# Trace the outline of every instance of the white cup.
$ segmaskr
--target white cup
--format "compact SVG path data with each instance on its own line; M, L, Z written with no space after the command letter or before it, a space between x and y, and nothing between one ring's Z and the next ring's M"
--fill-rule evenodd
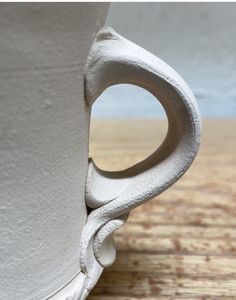
M194 159L198 149L200 137L200 117L194 97L187 85L179 75L165 63L150 53L119 35L109 27L99 30L104 24L109 4L103 3L1 3L0 8L0 207L0 299L15 300L41 300L46 299L61 300L84 299L96 283L104 268L115 260L115 249L111 237L112 233L124 223L130 210L164 191L184 173ZM116 172L104 171L95 166L92 160L88 160L88 143L91 106L96 99L107 87L120 83L128 83L140 86L152 93L162 104L166 112L169 126L167 135L162 145L148 158L127 170Z

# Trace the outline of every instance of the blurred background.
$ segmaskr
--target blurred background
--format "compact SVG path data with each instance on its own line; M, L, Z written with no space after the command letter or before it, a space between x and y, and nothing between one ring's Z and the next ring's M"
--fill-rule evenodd
M106 25L113 27L120 34L151 52L166 62L180 74L189 85L196 97L203 119L203 130L201 147L196 159L188 171L175 185L159 196L132 211L127 224L115 233L115 240L118 250L116 263L104 272L98 284L88 300L212 300L219 299L223 300L236 299L236 38L236 3L111 3ZM90 154L98 166L107 170L117 170L124 169L143 159L153 152L161 143L166 133L167 123L164 111L158 101L143 89L129 85L119 85L108 88L93 105L90 139Z
M236 24L236 3L112 3L107 20L107 25L112 27L120 34L148 50L166 62L178 72L187 82L195 94L203 117L211 118L236 117L236 45L235 32ZM127 117L164 118L164 112L151 95L139 88L128 85L120 85L108 89L95 104L93 112L95 117L105 118L109 117L116 118Z

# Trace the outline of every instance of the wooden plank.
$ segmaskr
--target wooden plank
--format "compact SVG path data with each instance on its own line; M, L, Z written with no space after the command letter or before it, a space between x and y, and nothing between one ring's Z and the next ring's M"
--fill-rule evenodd
M185 238L181 238L173 236L160 239L157 238L155 239L148 237L137 238L129 235L128 237L120 236L115 235L115 239L118 250L148 253L152 253L155 252L161 254L170 254L195 255L215 255L236 256L236 241L231 241L230 239L226 241L221 239L219 240L197 239Z
M159 209L157 213L153 211L146 213L141 211L141 212L136 210L133 212L129 221L130 224L145 224L149 222L153 225L165 225L169 224L178 225L187 225L207 227L213 226L222 227L220 226L229 227L236 227L236 214L225 211L219 208L206 209L202 209L201 207L190 206L181 205L176 207L173 212L168 210L168 206L158 206Z
M175 236L179 238L184 237L184 238L199 239L206 239L210 240L221 239L225 239L236 240L236 228L232 227L216 227L218 226L205 227L190 225L178 225L174 224L174 225L170 224L164 225L158 224L160 225L151 224L147 222L139 224L135 223L129 223L129 226L124 227L117 231L117 236L121 235L127 238L131 236L139 238L146 237L154 238L171 237Z
M158 295L163 296L178 296L183 295L191 297L196 296L221 296L230 297L236 295L236 277L222 277L217 275L214 277L204 277L198 274L194 276L189 275L185 276L177 273L173 275L168 275L162 274L158 276L157 274L145 271L141 272L113 272L108 270L104 272L99 284L94 290L93 295L107 295L112 296L112 295L140 297L154 297Z
M161 274L178 274L181 276L194 276L199 273L201 277L210 277L221 276L236 277L236 256L234 257L228 256L230 257L222 256L224 257L204 255L206 256L192 255L162 255L154 253L153 254L137 253L130 252L124 251L119 251L116 261L113 266L109 267L109 272L121 272L125 270L125 272L143 272L148 267L148 271L151 273L160 275Z

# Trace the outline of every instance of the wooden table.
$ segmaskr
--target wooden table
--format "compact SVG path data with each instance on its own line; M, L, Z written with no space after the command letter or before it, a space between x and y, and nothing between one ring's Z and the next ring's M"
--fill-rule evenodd
M236 299L236 120L211 121L204 122L204 131L201 149L197 158L189 171L171 188L163 194L133 211L126 225L115 234L115 239L118 251L116 261L113 266L105 270L99 282L87 300L156 300L179 299L197 300L218 299L222 300ZM151 153L162 139L165 129L165 123L160 121L101 121L97 120L92 122L91 137L91 154L99 166L108 169L122 169L127 167Z

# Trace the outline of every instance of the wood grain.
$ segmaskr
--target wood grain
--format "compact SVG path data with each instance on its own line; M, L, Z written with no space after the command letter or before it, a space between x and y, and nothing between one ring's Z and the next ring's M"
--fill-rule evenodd
M209 120L204 122L202 145L198 156L191 168L176 184L163 194L138 208L132 212L126 225L116 232L115 237L117 248L117 259L113 266L105 270L100 280L88 299L93 300L177 300L186 299L191 300L236 299L236 130L236 120ZM165 121L141 120L94 120L91 127L90 148L90 154L99 166L108 170L118 170L126 168L150 154L163 139L166 131L166 125Z

